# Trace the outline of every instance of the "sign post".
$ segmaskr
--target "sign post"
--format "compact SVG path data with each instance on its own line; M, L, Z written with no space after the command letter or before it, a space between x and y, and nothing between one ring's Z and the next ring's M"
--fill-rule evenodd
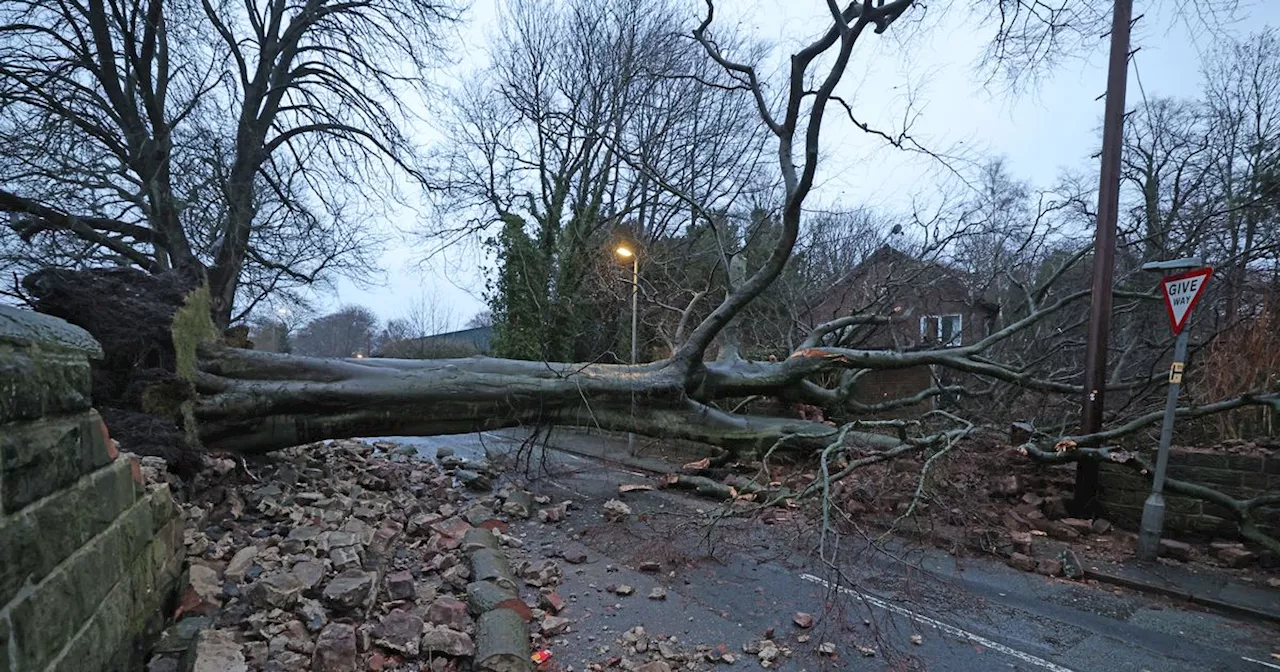
M1185 369L1188 333L1184 328L1188 322L1192 311L1212 273L1212 269L1205 267L1164 278L1161 287L1172 330L1176 336L1173 358L1168 379L1168 392L1151 495L1145 501L1136 554L1140 560L1153 561L1158 555L1165 511L1163 492L1178 396ZM1168 270L1199 267L1203 264L1197 257L1145 264L1143 270Z

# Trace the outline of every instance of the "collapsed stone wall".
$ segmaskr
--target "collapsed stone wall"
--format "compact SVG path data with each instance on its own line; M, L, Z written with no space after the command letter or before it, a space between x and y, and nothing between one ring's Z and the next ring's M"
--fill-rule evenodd
M1168 477L1206 486L1239 499L1247 499L1268 492L1280 491L1280 454L1235 454L1223 451L1203 451L1174 449L1169 453ZM1100 475L1100 498L1111 520L1128 529L1136 530L1141 518L1144 503L1152 488L1148 479L1123 466L1103 463ZM1195 536L1211 536L1234 538L1239 534L1236 519L1230 510L1217 504L1166 492L1165 529ZM1260 527L1270 535L1280 536L1280 508L1262 508L1254 515ZM1156 463L1154 453L1149 463Z
M117 452L100 415L91 407L91 360L103 356L98 343L83 330L53 317L0 305L0 672L124 670L140 668L145 639L163 625L163 615L182 568L182 526L168 485L144 486L137 459Z

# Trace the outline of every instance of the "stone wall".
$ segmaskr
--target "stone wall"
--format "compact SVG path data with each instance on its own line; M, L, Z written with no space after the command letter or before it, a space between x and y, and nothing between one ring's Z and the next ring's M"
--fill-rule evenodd
M55 670L83 671L141 669L140 653L145 637L162 625L164 610L182 567L181 521L167 485L145 487L135 458L118 454L99 415L91 408L89 359L102 356L98 344L84 331L51 316L0 306L0 672Z
M1169 455L1168 477L1203 485L1240 499L1246 499L1265 492L1280 492L1280 456L1241 455L1222 452L1196 451L1173 449ZM1135 531L1141 518L1143 504L1150 492L1150 480L1128 468L1112 464L1103 464L1100 476L1101 498L1108 515L1115 523ZM1233 538L1238 535L1238 527L1230 510L1216 504L1188 497L1172 495L1166 492L1166 529L1191 535ZM1280 508L1269 508L1255 512L1255 520L1273 535L1280 535ZM1151 465L1155 463L1154 454L1149 457Z

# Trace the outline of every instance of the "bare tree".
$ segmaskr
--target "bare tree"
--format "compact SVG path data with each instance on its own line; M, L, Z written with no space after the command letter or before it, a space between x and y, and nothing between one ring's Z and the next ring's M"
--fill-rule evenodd
M442 58L442 32L458 13L449 3L427 0L339 3L318 0L296 3L287 0L174 2L155 0L90 0L85 3L12 1L0 3L0 106L7 111L0 132L8 148L6 180L0 186L0 211L15 213L8 225L16 237L2 241L8 261L69 266L111 262L157 272L172 269L211 286L214 320L223 327L248 310L235 311L238 294L251 304L271 292L314 283L333 271L359 271L350 258L369 242L351 225L376 210L367 195L401 174L427 184L414 162L416 149L397 121L414 117L404 99L423 90L425 73Z
M369 309L359 306L347 306L335 312L316 318L305 325L294 338L294 351L302 355L318 357L365 357L371 355L378 328L378 319Z
M472 316L466 323L466 328L476 328L491 327L493 323L493 319L492 312L488 310L483 310Z
M490 293L499 352L529 358L567 358L584 353L563 348L588 340L583 332L597 325L581 307L591 300L584 295L600 260L622 236L643 246L704 216L706 209L725 206L739 193L754 186L752 178L761 147L757 118L737 103L737 93L702 85L716 76L682 31L676 4L618 0L567 4L522 0L511 3L491 68L477 75L461 94L447 152L454 198L450 210L473 215L463 226L429 232L446 240L490 229L499 267ZM642 265L652 258L642 253Z

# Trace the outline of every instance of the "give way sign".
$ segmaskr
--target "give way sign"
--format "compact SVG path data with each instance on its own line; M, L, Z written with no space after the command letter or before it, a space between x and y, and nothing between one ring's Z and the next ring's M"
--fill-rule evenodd
M1190 314L1201 295L1205 286L1212 274L1213 269L1208 267L1164 278L1162 282L1162 288L1166 306L1173 333L1178 335L1185 325Z

